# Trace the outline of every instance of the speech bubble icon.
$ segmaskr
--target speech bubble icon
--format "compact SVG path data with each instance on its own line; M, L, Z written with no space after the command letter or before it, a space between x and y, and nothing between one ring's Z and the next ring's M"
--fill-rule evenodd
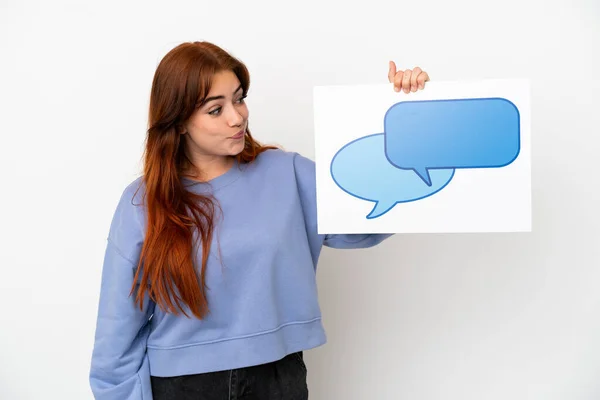
M502 167L510 164L516 159L520 151L520 117L518 109L511 101L503 98L478 98L472 99L433 100L427 101L404 101L391 106L384 116L385 152L389 162L399 168L414 170L427 185L432 185L431 170L453 168L483 168Z
M362 137L347 144L338 151L331 161L330 170L333 179L338 186L347 193L353 196L364 200L376 202L375 206L366 218L370 219L378 217L388 212L398 203L408 202L422 199L442 190L451 180L454 174L454 169L438 169L431 172L431 186L426 185L412 170L399 169L390 164L386 158L384 148L385 142L384 133Z

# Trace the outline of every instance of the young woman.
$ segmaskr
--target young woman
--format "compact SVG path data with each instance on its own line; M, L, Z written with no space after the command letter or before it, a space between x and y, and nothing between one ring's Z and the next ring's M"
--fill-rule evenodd
M306 369L301 352L326 343L317 296L315 269L322 246L344 249L372 247L390 236L385 234L321 235L317 233L315 166L312 161L296 153L262 145L253 139L248 128L249 112L244 100L249 88L249 74L244 64L217 46L207 42L183 43L170 51L159 64L152 84L143 176L132 182L124 191L112 219L104 261L94 348L91 364L90 381L95 398L109 400L217 399L296 400L307 399ZM397 92L422 90L429 76L418 68L399 72L391 61L388 78Z

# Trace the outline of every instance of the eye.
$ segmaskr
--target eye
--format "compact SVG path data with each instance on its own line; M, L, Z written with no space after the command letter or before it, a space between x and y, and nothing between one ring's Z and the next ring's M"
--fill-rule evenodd
M207 113L213 116L217 116L221 113L222 107L218 107ZM246 101L244 100L247 96L248 95L243 95L243 96L239 98L235 103L242 104Z

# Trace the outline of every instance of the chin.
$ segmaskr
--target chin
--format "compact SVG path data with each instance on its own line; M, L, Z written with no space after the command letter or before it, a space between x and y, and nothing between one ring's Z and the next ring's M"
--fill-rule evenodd
M235 156L239 154L244 150L245 144L245 140L244 138L240 140L239 141L238 143L234 144L231 150L230 155Z

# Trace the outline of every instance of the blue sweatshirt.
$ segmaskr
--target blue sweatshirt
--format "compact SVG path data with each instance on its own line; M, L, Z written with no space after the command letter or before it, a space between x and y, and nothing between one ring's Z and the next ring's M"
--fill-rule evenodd
M210 313L202 320L164 312L146 297L144 309L140 310L129 295L144 238L145 216L142 200L143 187L135 193L142 182L139 177L125 189L115 211L109 231L103 267L94 348L91 362L90 383L95 398L101 400L147 400L152 398L150 376L173 376L233 369L275 361L291 353L317 347L326 342L317 295L316 266L322 246L347 249L372 247L391 235L387 234L356 234L322 235L317 233L316 182L314 162L298 154L281 150L268 150L250 164L234 165L229 171L207 183L185 179L186 189L201 193L213 193L222 210L222 218L218 218L206 270L207 296ZM201 265L199 255L195 265Z

